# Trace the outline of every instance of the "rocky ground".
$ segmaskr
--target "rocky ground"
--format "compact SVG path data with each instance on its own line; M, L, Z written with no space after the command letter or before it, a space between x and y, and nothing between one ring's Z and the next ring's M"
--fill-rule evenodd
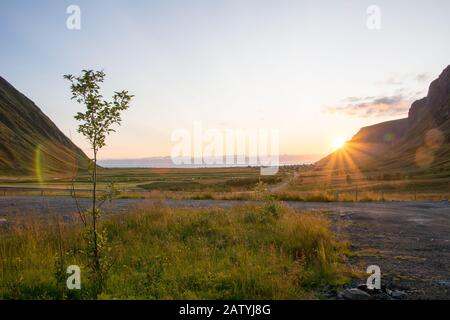
M393 297L397 299L450 299L450 205L444 201L439 203L397 203L375 204L371 209L358 207L352 208L338 209L338 215L331 213L332 217L340 226L340 232L351 240L354 256L350 259L351 263L363 270L370 265L378 265L381 270L381 290L370 291L364 286L358 287L367 292L374 298L381 299L388 299ZM354 282L350 287L354 288L365 282ZM348 298L354 296L346 292Z

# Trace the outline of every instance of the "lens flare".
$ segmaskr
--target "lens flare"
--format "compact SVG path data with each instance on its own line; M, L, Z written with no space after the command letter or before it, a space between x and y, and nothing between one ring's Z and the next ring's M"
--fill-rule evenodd
M437 150L442 146L445 141L445 138L442 132L438 129L432 129L428 131L427 132L425 136L425 142L427 146L428 147L433 150Z
M425 146L421 146L416 150L415 159L417 165L422 168L426 168L430 167L434 160L434 152L429 148Z
M36 177L39 182L43 182L42 169L42 158L41 145L37 145L35 152L35 173Z

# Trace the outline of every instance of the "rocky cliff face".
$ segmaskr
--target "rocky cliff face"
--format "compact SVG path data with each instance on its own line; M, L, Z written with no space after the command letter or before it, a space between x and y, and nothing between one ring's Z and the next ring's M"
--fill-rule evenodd
M438 126L450 118L450 65L440 74L440 76L430 84L427 96L424 98L413 103L409 111L408 117L411 131L422 121L428 121L432 120L434 126Z
M449 119L450 107L450 66L448 66L441 74L438 79L435 80L431 83L427 97L427 103L425 108L425 112L429 112L433 117L436 122L436 125L440 125L444 122Z
M425 97L412 103L408 113L408 127L412 127L418 123L422 118L427 106L427 98Z

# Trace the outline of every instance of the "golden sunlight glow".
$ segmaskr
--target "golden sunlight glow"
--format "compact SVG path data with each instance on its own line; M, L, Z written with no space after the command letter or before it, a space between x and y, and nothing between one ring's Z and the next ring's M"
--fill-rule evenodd
M341 136L337 137L333 140L333 149L336 150L341 148L345 145L346 139Z

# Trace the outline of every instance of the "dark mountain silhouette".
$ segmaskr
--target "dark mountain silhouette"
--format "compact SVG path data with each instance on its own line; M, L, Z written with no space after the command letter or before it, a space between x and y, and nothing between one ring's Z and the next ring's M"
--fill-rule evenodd
M362 128L344 147L334 152L316 163L319 168L326 168L340 170L405 170L425 171L430 169L442 171L450 171L450 65L430 84L427 96L414 102L411 106L407 118L389 121Z
M0 76L0 173L7 175L35 174L40 178L67 177L76 174L78 169L85 169L89 160L85 154L65 136L49 118L29 99Z

